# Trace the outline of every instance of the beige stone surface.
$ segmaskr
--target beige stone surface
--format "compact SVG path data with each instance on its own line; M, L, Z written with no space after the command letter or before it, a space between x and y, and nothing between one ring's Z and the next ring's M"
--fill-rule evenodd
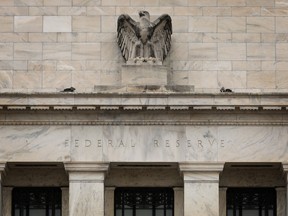
M44 6L50 6L48 7L53 6L72 6L72 0L43 0Z
M221 6L246 6L246 0L218 0L218 5Z
M43 21L43 32L71 32L71 16L44 16Z
M42 86L42 72L40 71L15 71L13 75L13 88L18 89L40 89Z
M12 16L0 16L0 23L1 25L0 32L13 32L14 28L14 20Z
M43 71L43 88L51 88L56 89L59 91L70 86L72 86L72 76L70 71L60 71L55 72L51 71Z
M0 3L1 6L13 6L14 4L14 0L2 0Z
M273 44L267 43L261 43L263 44L257 43L247 43L247 60L275 60L275 47ZM280 57L279 58L280 60Z
M188 0L188 5L191 6L217 6L217 0Z
M250 88L266 88L271 89L275 88L276 85L275 80L275 71L247 71L247 87Z
M60 60L71 60L71 43L44 43L43 46L43 59L46 60L51 60L55 59Z
M218 32L246 32L246 18L244 17L219 17L218 20Z
M247 32L257 32L266 33L270 33L275 31L275 18L273 17L247 17Z
M58 8L54 6L55 7L29 7L29 16L57 16L57 12Z
M189 59L198 60L216 60L217 58L217 44L215 43L190 43L189 46ZM186 45L185 43L184 46Z
M15 32L42 32L43 27L42 24L43 23L42 18L41 16L15 16L14 19L14 27Z
M259 7L232 7L232 14L233 18L234 16L236 17L241 16L239 17L245 16L249 17L250 16L260 16L261 14L261 8Z
M57 42L57 33L29 33L29 42L35 43L40 42Z
M191 84L190 76L199 81L199 85L205 91L204 77L197 75L202 73L214 79L209 79L212 83L208 85L211 92L211 86L218 88L219 79L220 75L222 80L227 74L232 83L241 76L238 88L244 91L254 82L247 80L247 86L243 82L245 73L249 71L269 71L277 74L274 85L257 83L257 91L278 91L277 88L286 89L286 75L281 76L279 71L286 71L288 55L287 46L288 41L287 30L288 23L287 0L281 0L156 0L104 0L1 0L0 5L0 52L0 70L6 70L30 72L34 70L49 71L74 72L75 77L80 77L80 73L87 73L94 77L98 75L105 84L113 85L119 82L121 67L124 62L116 42L118 15L126 13L138 22L138 11L144 9L150 12L152 21L166 13L171 16L173 28L172 41L172 47L165 63L174 70L171 83ZM93 89L95 85L101 85L98 80L95 84L89 80L86 85L81 78L81 89ZM39 87L47 90L56 88L51 82L47 82ZM47 61L54 63L47 67ZM8 89L12 89L11 85L6 85ZM89 79L87 74L85 79Z
M17 6L43 6L43 1L35 0L14 0L14 5Z
M167 76L168 78L169 69L165 67L161 66L153 65L148 65L147 63L147 65L140 67L136 65L127 65L122 67L121 76L121 83L123 86L128 85L145 85L157 85L155 86L167 85ZM155 73L155 70L157 70L157 73Z
M219 43L218 46L218 59L221 60L246 60L246 44L244 43Z
M73 32L100 32L101 27L100 24L100 16L73 16L72 21L72 28Z
M13 74L12 70L0 70L0 88L5 89L13 88L12 87Z
M72 60L99 60L101 57L101 51L100 43L72 43Z
M14 46L14 59L17 60L42 60L42 52L43 50L42 43L15 43Z
M217 30L217 19L216 19L212 17L195 17L191 16L190 18L189 16L189 32L216 32Z
M11 43L0 43L0 59L5 60L13 60L13 44Z
M203 10L203 16L231 16L231 7L204 7Z

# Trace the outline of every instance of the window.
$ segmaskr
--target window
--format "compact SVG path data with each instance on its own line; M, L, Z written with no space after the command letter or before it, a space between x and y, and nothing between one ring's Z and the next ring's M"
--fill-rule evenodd
M274 188L229 188L227 191L227 216L276 216L276 192Z
M61 188L41 188L36 187L34 188L14 188L12 192L12 216L61 216Z
M169 188L117 188L115 191L115 216L174 216L174 193L173 189Z

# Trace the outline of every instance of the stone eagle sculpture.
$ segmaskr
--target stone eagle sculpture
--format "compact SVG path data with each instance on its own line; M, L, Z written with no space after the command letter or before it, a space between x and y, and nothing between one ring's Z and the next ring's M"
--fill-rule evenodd
M169 51L171 46L172 24L170 16L166 14L162 15L157 19L153 22L150 21L150 14L146 11L140 11L139 14L140 19L139 22L134 21L129 15L125 14L120 15L118 19L117 33L117 42L121 50L123 56L126 61L131 61L136 62L139 60L145 62L150 61L150 60L154 62L159 61L162 63Z

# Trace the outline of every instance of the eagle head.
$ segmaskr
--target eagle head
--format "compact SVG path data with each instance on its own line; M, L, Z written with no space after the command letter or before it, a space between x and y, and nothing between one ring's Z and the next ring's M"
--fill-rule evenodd
M139 11L139 16L140 18L144 17L148 19L149 21L150 19L150 15L148 11Z

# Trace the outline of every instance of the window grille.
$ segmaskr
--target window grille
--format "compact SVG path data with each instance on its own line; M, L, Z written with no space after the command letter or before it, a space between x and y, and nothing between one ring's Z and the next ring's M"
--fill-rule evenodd
M174 193L173 189L169 188L117 188L115 191L115 216L174 216Z
M28 188L14 188L12 192L12 216L61 216L61 188L46 188L34 187Z
M276 216L276 190L273 188L229 188L227 191L227 216Z

